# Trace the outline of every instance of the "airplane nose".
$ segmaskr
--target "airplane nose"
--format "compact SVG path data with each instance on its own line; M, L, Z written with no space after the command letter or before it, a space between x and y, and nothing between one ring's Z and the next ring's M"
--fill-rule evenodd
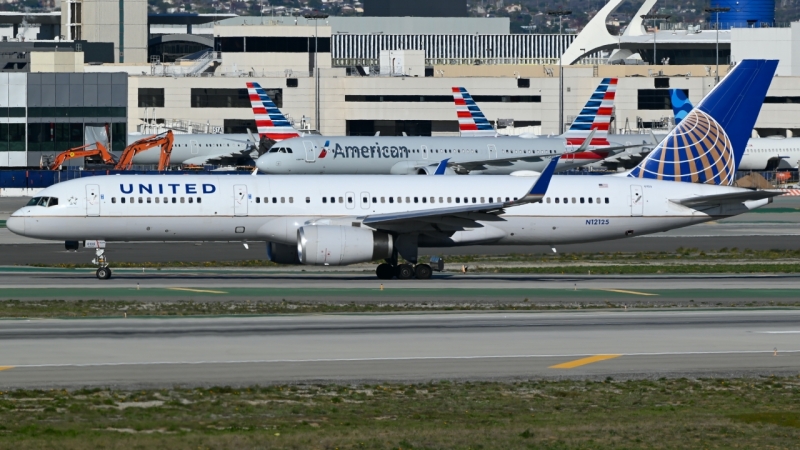
M6 227L12 232L16 234L24 236L25 232L25 217L18 217L12 216L7 219L6 223Z
M266 172L267 170L267 162L266 155L263 155L257 159L256 162L256 167L262 172Z

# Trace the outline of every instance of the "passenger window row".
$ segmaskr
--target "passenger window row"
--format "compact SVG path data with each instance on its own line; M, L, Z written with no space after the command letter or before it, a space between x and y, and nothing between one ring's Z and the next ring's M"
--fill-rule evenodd
M271 203L275 204L278 203L286 203L286 197L271 197ZM263 197L263 203L267 204L270 203L270 197ZM255 203L262 203L262 197L255 197ZM288 197L288 203L293 203L293 197ZM306 203L310 203L310 199L308 197Z
M166 204L170 203L174 204L181 203L202 203L202 197L193 198L195 197L163 197L163 202L161 201L162 197L124 197L120 197L120 203L125 205L126 201L131 204L138 203L140 204L145 203L150 204L155 203L157 204L162 203ZM116 204L117 202L117 197L112 197L110 202Z
M572 204L578 203L578 199L581 204L587 203L592 204L592 203L601 204L603 199L599 197L595 199L588 197L589 198L580 197L579 199L575 197L571 197L571 202ZM562 198L554 197L554 203L558 204L561 203L565 204L570 203L570 197L563 197L563 201L562 203ZM610 199L605 196L604 201L605 205L610 203ZM546 203L550 204L552 199L548 196L546 199Z

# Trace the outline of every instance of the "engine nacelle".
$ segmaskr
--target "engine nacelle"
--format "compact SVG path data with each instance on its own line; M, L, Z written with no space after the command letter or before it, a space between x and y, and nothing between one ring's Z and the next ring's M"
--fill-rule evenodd
M430 165L432 166L419 167L415 170L417 175L434 175L439 165ZM444 175L457 175L456 171L449 167L446 167Z
M368 229L349 226L336 226L322 225L320 226L304 226L298 229L297 236L297 253L300 263L310 265L326 265L337 266L374 261L391 257L393 252L393 237L388 234Z
M266 245L268 260L278 264L297 265L301 264L298 255L297 249L295 245L290 245L271 242L267 242Z

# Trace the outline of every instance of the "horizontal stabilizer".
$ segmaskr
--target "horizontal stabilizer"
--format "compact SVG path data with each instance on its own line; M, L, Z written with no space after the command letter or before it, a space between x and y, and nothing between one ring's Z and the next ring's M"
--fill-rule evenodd
M784 192L776 191L757 190L759 191L745 191L722 194L699 196L682 199L671 199L670 201L674 203L689 207L708 206L727 204L734 204L771 198L782 195Z

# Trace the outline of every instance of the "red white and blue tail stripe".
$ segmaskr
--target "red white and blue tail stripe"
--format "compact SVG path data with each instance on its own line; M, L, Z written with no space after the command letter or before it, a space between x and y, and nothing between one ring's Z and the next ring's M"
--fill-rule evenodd
M495 136L497 133L495 129L487 119L465 88L461 87L453 87L452 90L459 123L461 137Z
M588 136L591 130L596 130L589 146L596 147L611 146L607 138L614 107L615 96L618 78L604 78L596 89L580 113L575 119L568 130L563 136L567 141L568 145L580 146Z
M258 83L247 82L248 92L255 118L257 128L259 136L265 136L270 139L275 141L279 141L300 136L298 132L278 108L272 100Z

